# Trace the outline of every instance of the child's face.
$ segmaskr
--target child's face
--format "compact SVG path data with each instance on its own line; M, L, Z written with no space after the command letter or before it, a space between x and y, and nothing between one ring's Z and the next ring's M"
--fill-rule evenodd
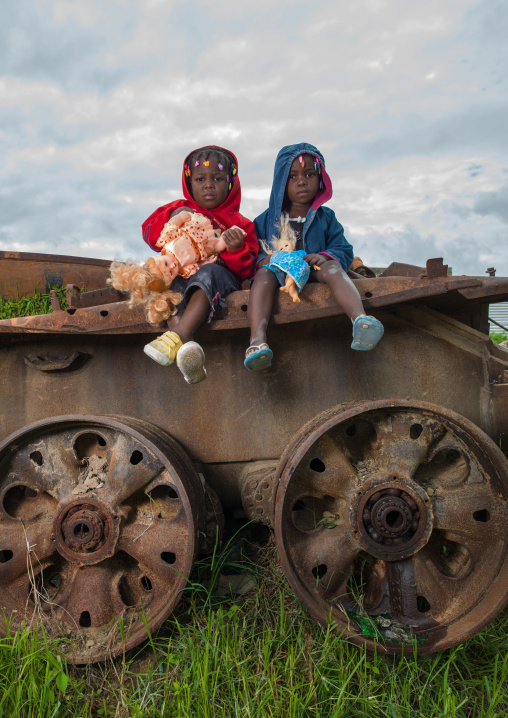
M227 171L219 169L217 158L210 156L206 166L202 159L198 166L191 167L191 190L193 198L198 204L207 209L213 209L218 207L226 200L228 193Z
M302 163L299 155L292 163L287 182L287 196L290 202L294 205L306 206L310 207L319 189L319 176L318 172L314 167L314 158L308 154L301 155Z

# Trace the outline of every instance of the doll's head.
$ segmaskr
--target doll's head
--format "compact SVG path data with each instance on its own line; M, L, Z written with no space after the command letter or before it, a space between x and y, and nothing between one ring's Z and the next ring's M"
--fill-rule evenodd
M322 186L321 173L321 162L318 156L304 153L293 159L286 184L283 206L284 211L296 210L304 217L310 208L318 192Z
M275 246L276 250L288 252L293 252L295 249L295 243L288 239L283 238L279 238Z
M206 147L191 154L184 165L186 182L189 190L196 203L208 210L215 209L224 203L236 179L237 173L236 165L231 155L227 152L218 148Z
M156 326L177 312L177 308L183 298L181 294L174 292L169 289L175 274L175 270L171 265L171 255L162 256L150 257L144 264L130 260L123 262L113 262L110 269L111 277L107 282L120 291L130 292L130 306L141 304L145 305L147 319L150 324Z
M273 238L275 245L275 249L281 251L291 252L295 251L297 240L296 234L290 224L290 219L288 215L284 213L282 213L279 224L279 236Z

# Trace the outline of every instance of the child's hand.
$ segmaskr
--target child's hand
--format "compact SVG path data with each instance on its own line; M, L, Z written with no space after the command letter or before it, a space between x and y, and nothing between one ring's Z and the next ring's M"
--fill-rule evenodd
M327 261L326 257L320 254L312 253L305 256L304 259L311 267L317 269L323 264Z
M237 250L243 246L243 238L246 234L246 232L238 227L234 226L225 231L222 235L223 240L224 239L228 251L233 251Z
M193 209L185 206L176 209L170 214L169 219L182 212L194 213L197 211Z

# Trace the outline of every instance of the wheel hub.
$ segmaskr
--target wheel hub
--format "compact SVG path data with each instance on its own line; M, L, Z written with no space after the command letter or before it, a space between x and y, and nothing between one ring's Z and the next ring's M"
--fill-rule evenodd
M352 521L355 532L360 538L369 552L386 560L395 560L412 555L428 541L432 528L432 514L428 497L425 491L411 480L393 477L389 480L376 480L365 483L361 491L357 492L352 508Z
M86 504L81 507L77 506L71 509L62 523L62 531L65 543L70 548L74 551L91 552L98 550L102 544L103 545L106 538L105 533L106 524L94 507Z
M89 498L85 504L82 499L73 502L60 509L54 521L52 539L61 555L74 563L83 564L94 564L114 554L119 534L120 517L107 506L95 498Z
M373 541L386 545L395 545L399 546L412 537L418 529L420 514L415 503L409 495L399 489L389 488L375 494L368 501L364 509L362 518L365 528Z

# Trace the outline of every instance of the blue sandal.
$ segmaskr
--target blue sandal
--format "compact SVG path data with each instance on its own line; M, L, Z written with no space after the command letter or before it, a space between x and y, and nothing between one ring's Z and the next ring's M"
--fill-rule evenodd
M248 370L255 371L264 369L270 367L273 353L266 343L264 342L259 345L252 345L247 349L252 349L256 350L247 356L244 361L244 365ZM261 349L264 344L265 348Z
M375 347L382 337L384 333L384 328L381 322L371 316L360 316L353 322L353 340L351 346L352 349L358 351L370 351Z

